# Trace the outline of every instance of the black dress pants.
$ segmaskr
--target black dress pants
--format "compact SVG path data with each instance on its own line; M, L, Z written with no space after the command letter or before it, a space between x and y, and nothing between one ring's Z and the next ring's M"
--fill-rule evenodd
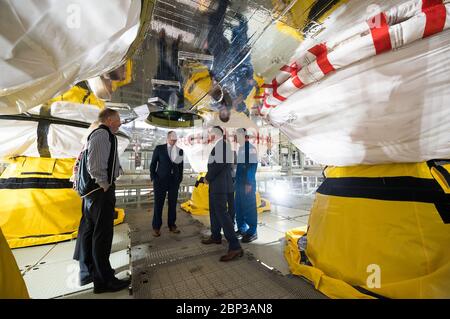
M114 277L114 273L109 260L113 237L113 231L115 211L115 185L111 185L106 193L101 189L87 196L82 199L82 214L75 251L74 258L79 261L80 269L80 280L83 281L89 278L93 280L95 286L103 285L111 281Z
M223 229L224 234L229 244L229 250L237 250L241 248L239 241L235 235L234 226L233 222L235 217L234 206L234 193L209 193L209 207L210 211L211 233L211 238L215 240L221 240L221 229Z
M158 179L154 181L154 212L152 224L153 229L160 229L162 225L162 218L163 208L166 196L166 193L168 193L168 227L175 227L176 217L176 208L179 188L179 184L174 177L170 177L163 181L158 180Z

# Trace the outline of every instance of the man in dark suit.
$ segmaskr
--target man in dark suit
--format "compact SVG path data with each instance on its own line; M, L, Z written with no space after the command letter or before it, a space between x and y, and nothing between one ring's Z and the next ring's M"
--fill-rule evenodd
M179 186L183 178L183 150L176 146L177 136L174 131L169 131L167 135L167 144L158 145L154 150L150 167L150 173L154 188L154 212L152 225L153 227L153 234L156 238L160 236L160 230L162 223L162 214L166 193L168 193L168 224L170 232L175 233L180 233L175 224L176 218L176 208Z
M212 129L210 136L213 143L216 143L210 154L208 161L208 171L205 177L205 183L209 184L209 201L211 228L211 236L207 239L202 240L202 244L221 244L221 230L222 228L229 245L228 253L220 258L220 261L226 262L243 255L243 251L237 238L234 229L234 189L232 177L232 167L234 160L234 155L229 144L225 140L222 129L218 126Z

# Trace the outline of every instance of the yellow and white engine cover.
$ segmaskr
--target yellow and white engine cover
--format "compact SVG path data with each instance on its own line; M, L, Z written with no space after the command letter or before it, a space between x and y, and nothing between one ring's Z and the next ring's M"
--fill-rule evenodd
M314 282L316 288L332 298L363 298L381 296L391 298L450 298L450 251L448 247L450 243L450 161L430 161L418 163L378 165L346 167L328 167L325 171L326 180L319 188L312 208L308 226L306 254L312 266L305 264L299 254L298 240L304 233L294 229L286 234L287 243L285 256L294 274L303 276Z
M204 178L207 173L200 173L197 178L197 179L192 195L191 199L181 204L181 208L186 211L194 215L209 215L209 186L204 183ZM256 196L256 201L258 214L266 211L270 211L271 207L270 203L267 199L261 198L260 194L257 191Z
M67 240L76 238L81 215L81 200L79 196L72 188L72 184L69 180L76 159L33 158L29 157L17 157L11 159L9 165L0 177L0 200L2 207L0 218L0 226L10 247L14 248L44 244ZM122 223L125 215L123 209L116 209L117 215L114 224Z

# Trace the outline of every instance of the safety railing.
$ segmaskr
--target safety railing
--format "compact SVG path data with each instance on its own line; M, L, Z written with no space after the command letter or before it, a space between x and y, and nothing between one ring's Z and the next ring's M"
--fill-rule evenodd
M149 204L153 203L154 199L154 195L152 182L148 179L140 179L136 180L123 180L119 181L116 185L116 205L119 206L136 205L145 204ZM194 187L196 179L190 176L186 176L180 186L178 199L181 203L189 199Z
M291 206L295 206L298 201L308 197L312 198L320 185L323 181L323 177L316 175L309 176L305 175L296 175L286 176L279 173L274 174L270 173L266 174L262 173L257 175L257 190L260 194L274 203L283 204L287 203ZM149 204L153 203L154 198L153 187L150 179L141 179L137 179L119 180L116 186L116 202L118 206ZM197 175L195 174L186 174L180 186L178 201L183 202L189 200L194 189Z

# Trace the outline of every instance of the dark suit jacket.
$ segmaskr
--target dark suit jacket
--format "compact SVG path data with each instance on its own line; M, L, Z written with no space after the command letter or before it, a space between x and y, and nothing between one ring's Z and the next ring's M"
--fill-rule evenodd
M231 149L230 145L222 139L217 142L217 143L211 152L209 156L208 163L208 171L205 177L209 184L209 193L230 193L234 192L234 189L232 177L232 167L234 159L234 153Z
M183 150L181 149L175 162L172 162L168 153L167 144L160 144L154 149L152 158L150 166L150 172L151 180L163 183L169 183L169 180L173 180L180 184L183 178Z

